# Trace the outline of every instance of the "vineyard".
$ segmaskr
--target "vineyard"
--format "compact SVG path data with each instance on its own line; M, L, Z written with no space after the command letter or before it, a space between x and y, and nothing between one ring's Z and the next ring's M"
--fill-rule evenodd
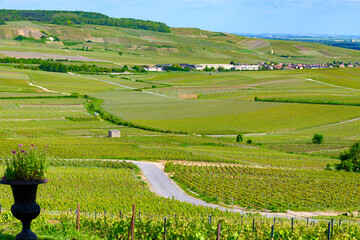
M172 175L174 180L197 194L206 200L216 202L222 202L229 205L236 205L249 208L276 210L284 211L289 209L306 211L313 210L322 210L359 211L359 204L360 199L358 193L360 186L360 180L357 173L352 173L311 170L297 170L273 168L250 167L233 165L223 166L207 166L187 165L167 163L165 170Z
M116 214L120 211L127 214L131 211L131 203L136 205L139 210L149 215L160 216L172 216L175 214L185 217L190 217L195 214L198 215L231 216L231 213L224 213L219 210L215 210L211 208L200 208L187 203L182 203L176 200L159 197L149 190L148 186L138 177L139 171L134 164L119 162L90 161L56 161L50 164L55 167L49 167L47 177L51 181L47 184L39 187L37 201L42 208L51 211L69 211L69 209L75 209L79 202L84 212L101 213L106 210L108 214ZM9 210L13 202L12 194L10 188L6 186L1 186L0 196L2 208Z
M207 134L224 134L251 133L258 133L276 131L283 131L290 129L308 128L342 121L360 116L360 108L353 106L320 105L310 104L272 103L224 100L209 100L205 101L193 100L181 100L152 95L142 92L134 92L121 90L108 93L97 94L94 96L104 99L104 109L109 112L135 123L144 126L150 126L160 129L180 132L184 131L188 133Z
M180 160L202 162L218 162L248 165L255 165L292 168L319 169L324 169L329 163L334 164L339 163L339 160L321 157L317 157L302 155L295 155L244 144L236 144L216 139L208 138L202 138L191 136L174 136L170 135L150 136L142 136L143 132L138 132L133 136L122 137L117 139L104 137L108 133L103 130L103 137L96 137L65 136L58 134L47 137L25 138L20 139L4 138L0 138L0 155L5 156L8 154L8 148L16 148L19 143L26 145L34 144L39 145L50 145L49 155L58 158L65 158L108 159L157 160ZM127 128L123 128L126 134ZM20 132L24 135L24 129ZM130 128L128 133L132 133ZM59 126L60 130L63 125Z
M360 181L358 174L326 170L340 163L339 155L360 139L360 70L355 68L315 70L211 72L133 72L126 74L80 74L58 73L15 68L16 64L0 64L0 179L4 168L4 161L18 145L48 146L47 154L49 158L47 177L51 182L39 186L38 202L43 210L32 226L42 239L127 239L132 215L132 204L136 205L135 222L135 239L170 239L216 239L219 233L222 239L340 239L359 239ZM251 40L235 36L213 36L211 32L194 29L175 29L171 35L160 33L102 26L97 28L62 26L52 26L46 26L59 35L78 37L64 41L64 45L43 46L26 41L0 40L0 53L45 57L70 56L80 59L99 59L97 66L112 68L122 66L188 61L226 63L234 59L258 62L257 52L239 42L231 52L228 39L247 42ZM160 197L151 191L151 182L135 164L122 160L155 161L157 166L165 167L165 171L187 194L230 210L226 211L211 207L197 206L171 198ZM13 199L9 186L0 185L0 239L10 240L20 230L20 224L9 214ZM12 22L5 26L41 28L42 23ZM271 42L275 51L297 51L294 46ZM348 61L359 53L345 49L346 55L339 54ZM314 134L323 134L323 143L315 144L311 141ZM108 130L120 130L122 136L114 138L108 137ZM268 54L263 48L257 50L274 60L279 60L280 56ZM76 222L76 208L80 203L80 227ZM62 61L63 64L94 64L89 62ZM337 56L338 49L325 47L333 56ZM180 97L189 93L196 97L187 100ZM92 51L77 50L85 45L91 47ZM4 30L4 25L0 25L0 38ZM239 214L240 209L248 214ZM316 216L290 218L294 216Z
M71 238L82 239L126 239L129 230L131 217L131 203L135 204L136 208L135 217L135 239L161 239L165 234L168 239L215 239L219 232L219 223L221 239L270 239L271 235L275 239L326 239L329 231L329 222L331 222L330 231L331 239L357 239L359 235L359 225L350 220L338 218L334 220L327 219L307 219L271 218L254 214L242 214L230 212L224 212L212 208L198 207L171 199L162 198L149 191L148 187L136 176L140 173L136 166L128 162L116 161L109 161L51 160L48 176L50 182L43 186L39 186L38 201L43 210L42 215L32 223L33 228L39 235L40 239L67 239ZM3 185L0 197L3 203L0 218L0 239L12 239L8 234L14 234L19 231L20 225L8 211L12 203L12 199L9 187ZM80 231L76 230L76 206L80 202ZM178 165L166 165L174 170Z
M337 220L312 222L287 219L271 219L239 215L235 217L227 219L210 215L203 216L197 215L191 218L186 218L176 215L164 217L144 216L138 216L136 213L134 225L134 235L135 239L206 239L216 240L218 235L222 239L230 240L239 239L237 240L274 239L316 239L323 240L327 239L338 240L348 239L353 240L359 239L360 230L359 225L350 221L341 219ZM131 215L119 213L116 215L100 215L80 213L80 230L76 230L76 214L68 212L61 213L61 216L56 217L49 215L45 211L33 223L33 228L39 235L39 240L52 239L73 239L84 240L91 239L95 240L116 239L127 239L131 223ZM20 227L9 213L3 213L0 218L0 237L5 240L12 239L8 234L13 234L20 230Z

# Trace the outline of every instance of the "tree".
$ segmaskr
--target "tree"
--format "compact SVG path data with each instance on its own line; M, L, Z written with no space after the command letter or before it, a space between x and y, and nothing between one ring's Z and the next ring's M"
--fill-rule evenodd
M338 170L343 170L355 172L360 172L360 141L358 142L357 142L353 145L351 147L348 151L343 152L339 157L341 161L341 165L340 163L337 167Z
M220 66L218 69L219 72L225 72L227 70L225 68Z
M53 10L55 11L37 10L10 10L2 9L0 12L0 24L2 24L6 21L37 21L56 24L65 25L79 24L82 25L86 24L97 25L101 25L123 27L128 28L149 30L169 33L172 30L166 24L159 22L141 20L129 18L121 18L121 19L109 17L103 14L91 12L73 11L61 11Z
M236 138L236 142L243 142L244 136L243 138L243 134L238 134Z
M314 134L313 138L312 139L312 143L317 144L321 144L323 141L323 135L319 134Z
M134 71L139 72L140 71L140 67L135 65L135 66L132 67L132 68Z
M19 35L13 39L16 40L21 41L25 39L26 38L22 35Z

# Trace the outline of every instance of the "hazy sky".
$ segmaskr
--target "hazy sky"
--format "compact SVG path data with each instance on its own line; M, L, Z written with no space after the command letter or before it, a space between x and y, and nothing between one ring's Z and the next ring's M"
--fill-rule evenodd
M172 27L195 27L207 30L220 31L234 33L303 33L360 35L360 0L262 0L139 0L97 0L93 1L87 0L0 0L0 8L9 9L37 9L60 10L78 10L99 12L116 18L127 17L142 19L160 21L165 23Z

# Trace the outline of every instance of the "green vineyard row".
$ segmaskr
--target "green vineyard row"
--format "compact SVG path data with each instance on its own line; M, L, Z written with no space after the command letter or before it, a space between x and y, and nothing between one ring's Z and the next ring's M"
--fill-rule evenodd
M311 170L302 170L274 168L268 168L230 165L226 166L202 166L167 163L165 170L169 173L173 174L173 178L187 188L201 195L204 199L217 202L223 202L227 204L234 204L239 206L260 209L279 210L284 211L289 209L294 210L338 210L342 211L355 210L359 210L360 197L358 193L360 189L360 180L357 173L338 172Z

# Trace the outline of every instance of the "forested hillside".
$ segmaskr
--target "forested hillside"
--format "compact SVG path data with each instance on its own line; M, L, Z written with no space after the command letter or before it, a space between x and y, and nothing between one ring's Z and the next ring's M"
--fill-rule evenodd
M88 24L110 26L122 27L127 28L149 30L161 32L170 32L170 28L166 24L158 22L148 21L129 18L112 18L107 16L103 14L93 12L73 11L59 11L37 10L8 10L4 9L0 11L0 24L5 24L6 21L35 21L56 24L60 25L64 25L81 24L79 25Z

